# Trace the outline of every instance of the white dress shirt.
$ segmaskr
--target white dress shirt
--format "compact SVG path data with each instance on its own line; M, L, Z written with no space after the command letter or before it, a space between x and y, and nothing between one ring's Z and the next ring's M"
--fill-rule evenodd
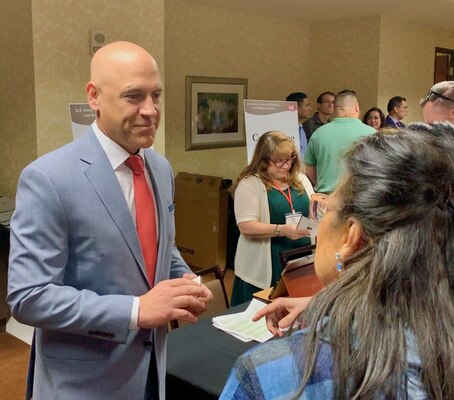
M103 133L94 121L92 127L97 138L106 154L120 185L135 225L136 225L136 210L134 198L133 175L132 170L123 163L132 155ZM138 329L137 322L138 322L139 302L139 298L134 296L133 309L132 307L129 329ZM150 177L147 168L145 168L145 176L151 191L156 210L156 202ZM158 238L158 215L156 211L156 237ZM139 149L138 155L144 160L144 149Z

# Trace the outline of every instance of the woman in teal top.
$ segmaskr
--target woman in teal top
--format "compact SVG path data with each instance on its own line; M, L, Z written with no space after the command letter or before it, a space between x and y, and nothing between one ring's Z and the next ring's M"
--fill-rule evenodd
M235 215L241 235L239 239L235 261L235 276L231 304L236 305L252 299L253 293L272 286L278 281L282 271L279 258L279 252L310 244L309 233L295 229L301 215L308 216L309 210L309 198L304 189L300 161L293 140L281 132L271 131L262 135L258 142L251 162L240 175L234 188L234 197Z
M287 236L271 237L272 276L272 287L279 280L282 270L279 254L282 251L290 250L298 247L307 246L311 244L309 237L303 237L295 240L289 239ZM291 209L288 202L281 192L278 189L274 188L268 192L268 202L270 214L270 224L276 224L283 225L286 223L285 218L285 214L290 213ZM309 210L309 198L305 191L302 195L297 189L290 187L291 196L295 212L300 212L303 216L308 216Z

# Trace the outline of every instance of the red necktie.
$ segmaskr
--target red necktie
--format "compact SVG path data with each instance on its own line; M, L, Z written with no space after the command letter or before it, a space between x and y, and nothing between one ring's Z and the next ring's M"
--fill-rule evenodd
M148 278L151 286L153 286L156 266L157 252L156 218L153 198L144 173L144 164L142 158L137 155L129 157L124 163L132 170L133 174L134 195L136 210L136 225L140 243L146 267Z

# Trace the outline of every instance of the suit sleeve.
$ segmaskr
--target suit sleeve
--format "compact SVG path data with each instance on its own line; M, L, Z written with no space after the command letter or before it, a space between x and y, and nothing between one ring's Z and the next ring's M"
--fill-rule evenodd
M192 273L191 269L189 267L182 257L175 245L172 251L171 267L170 274L170 278L177 278L181 277L186 273Z
M19 181L16 200L16 208L11 223L11 244L9 270L9 283L7 299L11 307L12 314L18 321L32 326L75 334L101 337L107 340L125 343L127 338L133 300L133 296L123 295L99 295L93 291L66 285L65 281L69 260L69 228L66 215L58 194L50 178L37 167L32 165L24 170Z

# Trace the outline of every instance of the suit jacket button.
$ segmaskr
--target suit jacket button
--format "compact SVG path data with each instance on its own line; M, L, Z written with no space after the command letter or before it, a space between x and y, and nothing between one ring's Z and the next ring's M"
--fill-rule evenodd
M144 343L144 347L148 350L150 350L152 347L152 342L150 340L146 340Z

